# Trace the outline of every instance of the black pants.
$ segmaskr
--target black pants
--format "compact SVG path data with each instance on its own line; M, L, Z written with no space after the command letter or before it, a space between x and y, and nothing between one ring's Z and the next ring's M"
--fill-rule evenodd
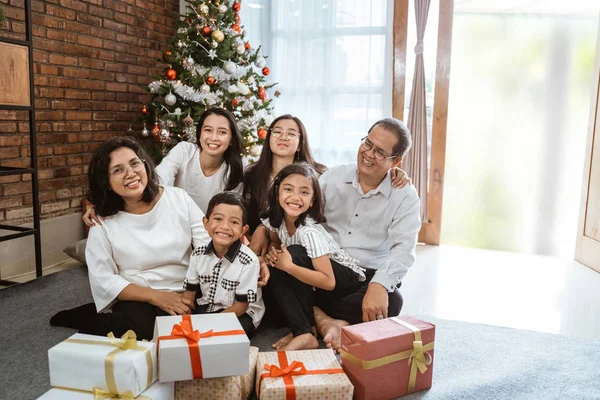
M81 333L102 336L106 336L110 331L117 337L122 336L127 330L133 330L139 340L147 339L152 341L154 329L155 320L157 316L169 315L166 312L148 303L132 301L119 301L113 306L112 313L97 313L96 308L94 303L89 303L69 310L65 310L58 313L51 318L50 324L54 326L63 326L76 329Z
M252 317L246 313L242 314L244 315L238 316L238 320L242 326L243 329L248 337L251 338L256 328L255 328ZM191 314L206 314L210 312L206 311L209 305L196 305L196 307ZM216 311L211 313L220 313L224 311L223 309Z
M313 306L317 306L330 316L336 319L341 319L353 324L362 322L362 301L370 281L374 275L374 270L367 271L367 281L360 282L356 273L332 260L331 262L336 282L335 288L331 291L315 288L300 281L285 272L275 268L271 268L271 275L268 286L273 298L284 317L288 326L294 336L310 332L315 324ZM293 245L288 248L294 263L299 266L314 270L311 260L303 246ZM398 315L402 306L402 298L398 289L389 294L388 316Z

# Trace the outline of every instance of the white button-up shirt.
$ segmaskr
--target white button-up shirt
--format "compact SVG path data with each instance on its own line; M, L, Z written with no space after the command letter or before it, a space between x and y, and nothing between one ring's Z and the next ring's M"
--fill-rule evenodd
M344 250L360 262L361 267L377 270L371 282L376 282L393 291L406 274L409 267L413 265L416 256L415 252L418 234L421 227L420 214L420 201L414 186L408 185L402 188L393 188L389 172L377 188L365 194L358 181L357 165L349 164L331 168L324 173L319 180L325 201L325 214L327 221L323 225Z
M215 254L212 240L208 245L197 247L192 253L189 266L184 283L184 290L201 291L201 296L196 303L200 305L208 305L207 312L214 312L225 309L233 305L235 301L248 303L247 314L252 317L254 324L257 328L264 314L265 309L260 290L257 286L260 267L258 259L252 251L238 240L232 244L222 259Z

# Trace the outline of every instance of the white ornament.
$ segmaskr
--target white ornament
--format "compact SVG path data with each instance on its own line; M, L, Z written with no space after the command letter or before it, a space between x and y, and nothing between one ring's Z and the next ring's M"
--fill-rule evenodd
M193 58L191 56L189 57L188 57L186 61L189 66L193 66L195 62Z
M217 48L219 44L218 43L217 41L213 40L211 43L211 47L213 48Z
M223 69L229 74L230 74L234 73L236 69L236 65L231 61L228 61L224 63Z
M234 84L233 84L228 87L228 92L231 93L237 93L239 90L238 86L237 86Z
M227 12L227 8L228 9L226 5L224 4L220 4L222 5L219 5L218 9L219 13L223 14L223 13Z
M235 50L236 52L236 53L240 55L245 53L245 46L242 44L238 45L237 45Z
M168 106L173 106L177 101L176 96L171 93L170 93L166 95L164 100L165 102Z
M270 114L265 117L264 118L265 124L270 126L274 119L272 115L271 116Z
M200 88L201 92L205 93L209 93L210 91L211 90L209 85L205 84L202 84Z
M174 113L178 119L181 116L182 112L181 107L180 109L179 107L174 110Z
M217 54L215 50L214 49L210 49L208 53L208 57L212 60L217 57Z
M180 39L177 43L177 46L180 48L184 46L184 44Z
M253 84L255 83L255 79L254 76L250 76L247 80L247 81L249 84Z
M202 4L200 7L200 12L203 14L207 14L209 13L209 9L207 5L206 4Z
M144 137L148 137L150 133L150 132L147 128L146 124L144 122L143 130L142 128L141 135Z
M242 39L238 37L237 36L234 40L235 45L244 45L244 43Z
M255 64L258 68L262 68L266 66L266 60L264 57L260 56L255 60Z
M242 106L242 109L245 111L250 111L254 109L254 106L252 101L245 101Z
M261 155L263 146L261 145L253 144L249 149L249 154L254 157L257 157Z
M237 82L237 87L242 95L246 95L250 93L251 92L248 86L241 82Z

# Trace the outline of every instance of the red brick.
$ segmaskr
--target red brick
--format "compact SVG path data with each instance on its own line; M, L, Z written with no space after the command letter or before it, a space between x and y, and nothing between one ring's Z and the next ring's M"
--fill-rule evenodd
M60 202L44 204L41 207L41 213L43 214L52 213L57 211L64 210L68 209L70 206L70 202L65 200Z
M100 90L105 90L105 85L107 84L103 81L93 80L82 80L79 82L79 86L81 89Z
M76 57L70 57L59 54L50 54L49 57L49 61L51 64L64 65L73 66L77 66L78 60Z
M17 147L7 147L5 148L0 148L0 160L2 160L19 157L19 151Z
M93 37L83 36L79 36L77 40L78 43L82 45L94 47L102 47L103 43L102 39Z
M87 11L87 5L84 3L76 1L70 0L59 0L59 4L64 7L67 8L75 10L83 13Z
M79 131L81 128L81 124L78 122L70 122L72 121L67 122L61 121L62 122L58 122L52 123L52 128L54 132L68 132Z
M19 146L23 144L22 136L8 135L4 135L5 131L3 131L1 126L5 124L1 123L0 124L0 131L2 131L3 135L1 136L0 137L0 146Z
M89 102L84 102L81 106L80 110L93 111L103 111L107 109L107 105L113 104L114 103L110 103L95 101L87 101Z
M95 100L114 101L115 99L116 94L115 93L105 92L94 92L96 93L92 93L92 99Z
M29 217L33 216L33 209L30 207L26 208L21 208L17 209L9 210L6 211L6 218L8 221L13 220Z
M10 185L6 185L4 188L4 196L8 196L22 194L26 193L31 192L32 186L31 188L31 183L25 182L21 183L15 183Z
M52 169L38 169L38 178L39 180L43 180L52 179L54 176L54 170Z
M87 92L83 92L79 90L73 89L66 89L64 98L65 97L69 99L78 99L87 100L91 99L91 93Z
M64 112L58 111L39 111L37 112L36 113L36 119L37 121L50 120L60 120L64 119Z
M90 79L101 80L107 81L111 81L115 79L115 74L110 72L100 71L91 71L90 75Z
M17 126L15 123L9 122L3 122L5 123L0 123L0 134L15 133L17 132ZM1 141L1 136L0 139Z
M77 78L86 79L90 77L90 70L78 68L64 68L63 73L64 76L69 77L73 77Z
M17 182L21 182L21 176L17 175L10 175L8 176L4 176L0 177L0 184L12 183Z
M46 53L34 50L33 54L34 62L39 63L48 63L49 59L49 55Z
M104 70L105 68L105 64L107 64L103 61L90 59L85 59L85 58L79 60L79 66L83 68L97 69Z
M108 91L127 92L128 90L128 85L123 83L119 83L107 82L106 85L106 90Z
M82 111L67 111L66 114L66 119L69 120L87 120L91 119L91 114L90 112Z
M123 24L113 21L109 19L105 19L103 22L103 27L110 30L118 32L125 33L127 30L127 26ZM112 12L109 12L111 15L110 19L111 17L112 19ZM109 11L103 10L107 12Z
M48 39L54 40L71 43L75 43L77 40L77 34L72 32L64 31L59 31L52 29L48 29L47 31L47 35L46 35Z
M77 14L76 20L81 23L84 24L97 27L101 27L102 25L102 18L101 18L87 14Z
M127 8L126 4L124 4L118 1L110 0L104 0L103 5L107 8L117 11L120 13L125 13L127 12ZM117 15L116 13L115 16Z
M90 35L111 41L117 40L116 39L116 32L110 31L106 29L93 27L91 29Z
M101 17L105 19L108 18L113 18L113 11L108 10L102 7L99 7L91 5L88 8L89 14Z
M58 98L64 98L65 96L65 89L61 88L51 87L40 87L39 89L39 93L37 94L39 97Z
M46 6L46 13L49 15L55 16L66 19L73 20L75 19L75 15L76 15L74 11L48 4Z
M54 100L53 102L52 100L50 105L52 109L63 110L75 110L79 109L79 102L74 101L70 101ZM67 119L69 117L68 113L67 115Z
M12 197L10 198L0 198L0 209L4 209L18 207L22 205L23 203L23 198L21 197Z
M36 151L37 156L49 156L53 154L53 147L51 146L37 146Z

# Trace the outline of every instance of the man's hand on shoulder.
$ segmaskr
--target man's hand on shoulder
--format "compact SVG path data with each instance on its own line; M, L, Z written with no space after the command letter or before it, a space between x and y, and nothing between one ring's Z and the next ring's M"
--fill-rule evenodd
M373 321L379 319L387 318L389 301L388 292L384 286L375 282L371 282L363 299L362 306L363 320L364 322Z

